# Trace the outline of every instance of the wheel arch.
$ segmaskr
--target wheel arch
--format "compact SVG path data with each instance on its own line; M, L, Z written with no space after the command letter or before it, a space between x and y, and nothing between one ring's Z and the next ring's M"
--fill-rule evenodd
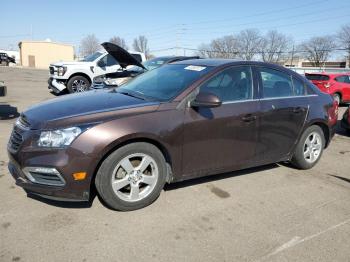
M331 132L329 127L324 121L320 120L316 120L314 121L309 123L306 127L304 131L309 127L315 125L315 126L319 126L322 130L324 134L325 142L325 148L327 148L330 142L331 136Z
M332 97L333 96L336 94L338 94L340 98L340 101L342 101L343 97L342 92L340 90L336 90L336 91L332 93Z
M171 155L169 151L164 144L153 138L145 136L141 136L139 137L126 137L118 140L108 146L98 161L98 163L95 168L93 174L91 178L90 187L90 192L95 186L95 185L94 181L97 173L101 165L106 158L112 153L118 149L126 145L133 143L142 142L151 144L158 148L160 150L164 157L167 165L168 170L167 179L167 183L171 182L173 176L172 173L172 160Z
M76 72L78 73L73 73L72 76L71 74L67 80L67 84L68 82L71 78L72 78L76 76L82 76L86 78L87 78L91 85L92 81L92 80L88 74L81 72Z

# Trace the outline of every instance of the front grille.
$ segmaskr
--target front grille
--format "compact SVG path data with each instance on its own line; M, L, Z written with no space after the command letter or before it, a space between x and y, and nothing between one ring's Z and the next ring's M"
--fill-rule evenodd
M18 151L18 150L23 142L24 141L23 136L23 134L25 131L30 129L30 124L24 115L21 115L17 120L12 132L9 140L8 147L11 151Z
M28 167L23 169L23 171L29 180L34 183L39 184L54 186L63 186L65 185L65 181L60 174L55 168L37 167Z
M11 134L11 136L9 142L9 148L13 150L13 151L17 151L21 145L23 141L23 138L21 134L18 129L14 128Z
M49 67L50 74L54 74L54 67L52 66Z
M21 126L21 127L26 129L30 128L30 124L27 119L24 115L21 115L18 120L17 124Z

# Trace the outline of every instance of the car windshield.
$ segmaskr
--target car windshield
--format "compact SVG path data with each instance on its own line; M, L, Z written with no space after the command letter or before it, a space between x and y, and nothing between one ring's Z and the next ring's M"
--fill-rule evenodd
M147 72L135 78L129 82L116 89L117 92L129 94L134 96L138 96L145 99L149 99L159 101L169 101L180 93L195 81L197 80L210 71L214 67L174 64L169 64Z
M87 62L92 62L94 61L104 53L101 52L96 52L92 54L87 56L83 59L80 61Z
M147 70L152 70L161 66L169 60L170 59L164 58L155 58L144 62L143 64Z

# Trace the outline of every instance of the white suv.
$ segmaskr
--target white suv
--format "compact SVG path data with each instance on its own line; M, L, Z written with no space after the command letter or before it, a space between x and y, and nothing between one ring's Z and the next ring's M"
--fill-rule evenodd
M105 51L99 51L86 57L82 61L66 62L59 62L51 64L49 68L50 72L50 77L48 81L50 90L57 94L62 92L67 88L69 93L82 92L88 90L94 78L94 77L118 71L121 67L114 57L109 54ZM129 52L133 57L141 63L146 60L144 53L136 52Z

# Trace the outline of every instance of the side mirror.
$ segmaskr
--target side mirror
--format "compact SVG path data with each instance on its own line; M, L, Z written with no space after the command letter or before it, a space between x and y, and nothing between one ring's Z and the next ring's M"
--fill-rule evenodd
M208 92L200 92L192 102L190 103L191 107L204 107L208 108L217 107L221 106L222 103L218 96Z

